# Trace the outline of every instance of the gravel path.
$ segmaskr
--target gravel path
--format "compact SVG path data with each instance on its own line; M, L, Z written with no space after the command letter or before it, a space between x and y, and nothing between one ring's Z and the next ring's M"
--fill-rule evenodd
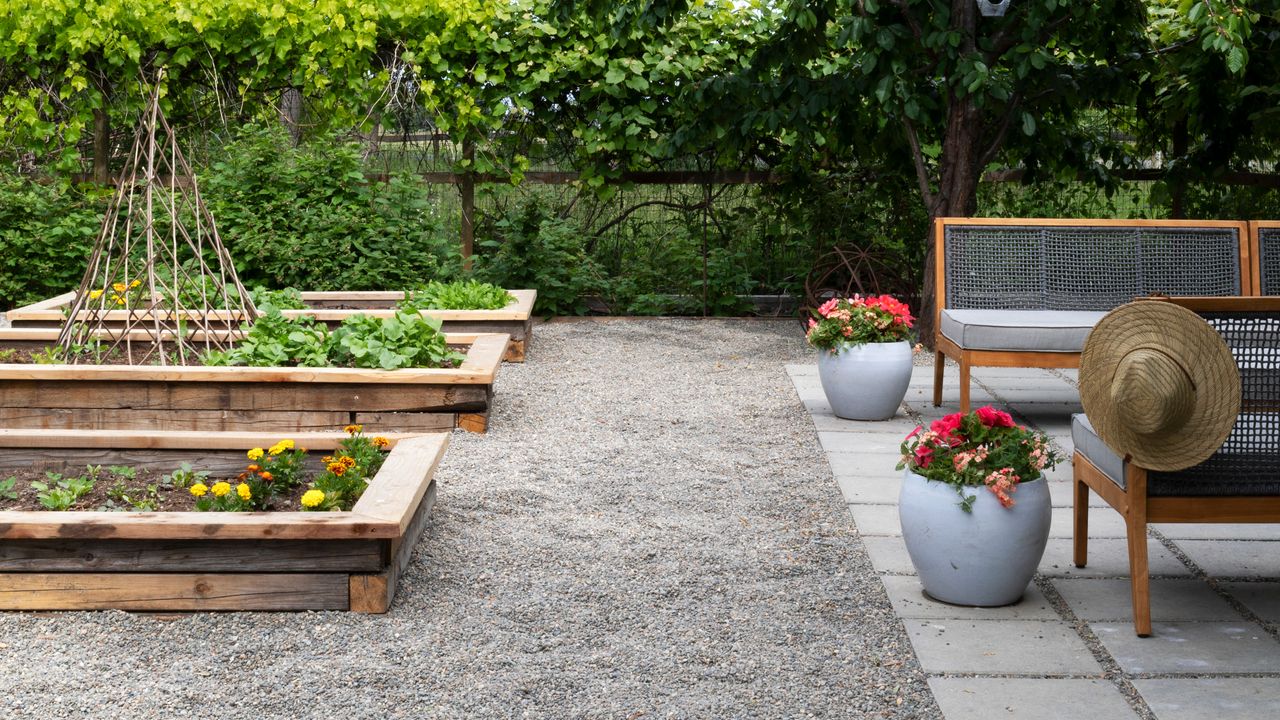
M783 366L809 358L795 321L630 320L539 325L528 365L504 365L489 435L457 434L439 473L441 488L432 526L418 547L391 614L379 617L333 613L149 616L120 613L0 614L0 717L169 718L785 718L936 717L938 713L900 622L889 606Z

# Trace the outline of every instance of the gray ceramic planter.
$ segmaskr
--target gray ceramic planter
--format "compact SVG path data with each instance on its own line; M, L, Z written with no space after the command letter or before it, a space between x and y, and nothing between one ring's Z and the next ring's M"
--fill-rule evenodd
M822 386L834 413L837 417L856 420L884 420L893 417L899 409L910 381L912 370L912 347L907 341L889 343L871 343L841 347L838 353L819 349L818 364Z
M1012 496L1015 502L1012 508L1003 508L996 497L985 487L966 488L967 493L976 495L972 513L966 513L958 505L961 499L952 485L928 480L907 470L899 500L899 511L905 544L926 593L937 600L964 606L998 606L1012 604L1022 597L1040 562L1048 539L1051 515L1051 505L1048 484L1043 478L1019 484Z

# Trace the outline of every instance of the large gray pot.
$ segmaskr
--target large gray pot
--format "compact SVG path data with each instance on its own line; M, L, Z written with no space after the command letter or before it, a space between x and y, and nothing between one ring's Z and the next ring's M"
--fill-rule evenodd
M1051 506L1048 484L1044 479L1019 483L1012 497L1015 503L1011 508L1003 508L994 494L984 487L965 487L967 495L976 495L972 514L959 508L960 497L953 486L906 471L899 500L899 511L905 544L926 593L937 600L965 606L1000 606L1015 603L1022 597L1040 562L1049 536Z
M911 345L906 341L841 346L838 353L820 349L818 358L819 374L824 391L835 415L841 418L857 420L884 420L894 416L901 404L910 381L913 366Z

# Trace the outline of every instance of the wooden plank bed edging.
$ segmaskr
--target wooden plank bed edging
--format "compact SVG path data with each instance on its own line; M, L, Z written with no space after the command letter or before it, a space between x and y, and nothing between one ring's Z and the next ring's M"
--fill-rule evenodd
M422 310L423 315L440 319L443 324L442 330L449 334L508 334L511 340L502 359L512 362L523 362L532 338L533 310L538 291L532 289L508 290L515 300L505 308L494 310ZM282 310L284 317L311 317L333 328L352 315L361 314L372 317L387 317L393 315L395 304L404 297L404 293L395 291L301 292L303 300L315 306L304 310ZM64 312L73 300L74 293L65 293L30 305L13 309L6 313L13 329L57 330L64 320ZM18 332L5 335L0 334L0 347L31 348L31 342ZM109 327L123 328L130 317L129 310L110 310L104 314ZM224 321L229 324L239 324L244 318L227 311L214 310L207 313L210 319Z
M493 385L509 338L504 334L486 334L467 337L466 357L457 369L406 369L389 371L346 368L282 368L92 365L0 364L0 426L24 428L144 429L158 427L195 431L216 431L253 428L266 432L296 432L334 428L349 423L367 424L372 432L446 430L458 427L484 433L493 395Z
M448 444L448 434L397 436L390 454L353 511L322 513L294 512L221 513L205 512L74 512L0 511L0 610L305 610L332 609L379 613L387 610L415 542L427 526L437 493L433 476ZM83 431L83 447L102 447L117 439L122 447L143 446L159 449L205 451L189 433L129 434ZM19 434L9 430L4 437L5 447L58 450L70 442L71 434L28 433L25 447ZM294 438L319 453L334 446L345 435L332 433L326 437ZM242 439L265 440L267 436L250 434L239 437L208 437L216 447L235 445ZM243 456L243 444L234 451Z

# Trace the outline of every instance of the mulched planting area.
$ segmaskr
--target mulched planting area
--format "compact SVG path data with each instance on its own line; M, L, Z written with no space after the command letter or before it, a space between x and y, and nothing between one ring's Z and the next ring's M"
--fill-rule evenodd
M899 619L893 614L784 366L813 360L796 321L646 320L553 322L539 327L539 348L526 362L503 367L488 435L456 433L435 479L441 484L431 526L418 545L391 612L381 617L336 613L143 615L120 613L0 614L0 717L77 718L612 718L907 718L940 716Z

